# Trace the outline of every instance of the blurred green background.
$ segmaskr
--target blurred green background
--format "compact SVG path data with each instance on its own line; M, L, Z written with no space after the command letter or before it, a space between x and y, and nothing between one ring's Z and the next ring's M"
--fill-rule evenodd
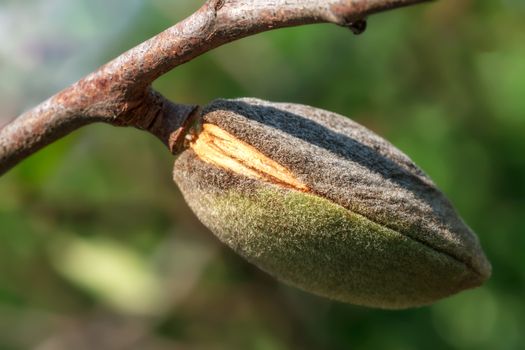
M493 266L493 277L484 287L459 294L428 307L403 311L382 311L328 301L282 285L234 255L195 219L171 179L172 158L159 142L141 131L98 125L88 126L34 155L0 179L0 349L262 349L525 349L525 2L521 0L444 0L430 4L389 12L370 18L367 32L355 38L348 30L330 25L316 25L269 32L225 46L172 71L154 84L162 93L178 102L204 104L218 97L252 96L270 100L304 103L348 115L391 141L423 168L448 195L468 224L476 231ZM190 14L202 2L194 0L0 0L0 125L96 68L101 64Z

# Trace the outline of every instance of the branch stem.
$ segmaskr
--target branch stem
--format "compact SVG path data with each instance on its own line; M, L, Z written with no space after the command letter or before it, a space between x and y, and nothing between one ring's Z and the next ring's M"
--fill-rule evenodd
M103 122L119 126L133 126L151 132L164 142L172 152L178 153L187 121L196 111L196 106L180 105L169 101L151 89L151 83L166 72L200 55L226 43L258 33L278 28L317 23L333 23L356 31L354 24L375 13L424 2L430 0L208 0L202 7L189 17L161 33L124 53L81 80L55 95L35 108L23 114L0 130L0 176L31 154L82 126L95 122Z

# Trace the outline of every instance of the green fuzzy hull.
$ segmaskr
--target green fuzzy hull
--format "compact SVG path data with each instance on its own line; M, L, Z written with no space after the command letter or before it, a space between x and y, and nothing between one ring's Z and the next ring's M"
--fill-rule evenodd
M463 289L474 287L482 283L482 278L462 262L451 256L385 227L318 196L267 185L246 195L229 190L222 192L202 192L187 199L190 205L202 221L224 242L249 261L283 281L313 293L341 301L362 305L393 309L425 305Z

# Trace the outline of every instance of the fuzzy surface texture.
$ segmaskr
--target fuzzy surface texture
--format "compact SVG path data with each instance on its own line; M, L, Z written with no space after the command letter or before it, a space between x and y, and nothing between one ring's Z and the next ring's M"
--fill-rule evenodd
M405 155L389 143L366 128L340 115L304 105L268 102L256 99L216 100L204 109L202 122L215 125L245 142L284 167L309 188L306 193L260 180L246 177L202 161L190 148L182 153L175 163L174 178L190 206L205 225L223 241L248 260L281 280L311 292L345 302L384 308L403 308L428 304L438 299L481 284L489 277L491 269L476 236L460 218L450 203L423 172Z

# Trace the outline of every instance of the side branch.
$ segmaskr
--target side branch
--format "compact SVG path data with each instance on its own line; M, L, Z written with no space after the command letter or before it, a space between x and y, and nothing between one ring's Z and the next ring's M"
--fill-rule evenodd
M80 127L95 122L104 122L119 126L132 126L147 130L158 137L176 154L188 122L195 113L195 106L176 105L150 89L151 83L169 70L221 45L254 34L278 28L316 23L332 23L350 28L356 33L365 17L378 12L424 2L430 0L208 0L201 8L188 18L116 58L93 73L24 114L0 130L0 175L31 154Z

